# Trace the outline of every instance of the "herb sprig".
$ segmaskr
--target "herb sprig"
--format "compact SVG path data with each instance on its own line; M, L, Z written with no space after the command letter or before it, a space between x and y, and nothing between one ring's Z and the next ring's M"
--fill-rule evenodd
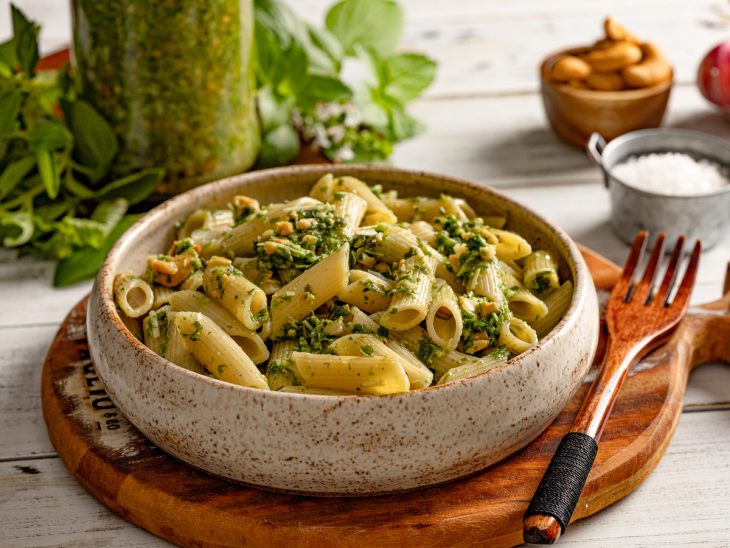
M79 97L67 69L56 72L37 72L39 26L31 21L15 6L11 6L13 38L0 45L0 236L4 247L17 248L21 254L33 254L58 261L53 285L64 286L94 275L112 244L137 217L128 213L128 208L146 198L162 179L163 170L150 168L115 180L110 171L118 150L117 139L111 127L91 105Z

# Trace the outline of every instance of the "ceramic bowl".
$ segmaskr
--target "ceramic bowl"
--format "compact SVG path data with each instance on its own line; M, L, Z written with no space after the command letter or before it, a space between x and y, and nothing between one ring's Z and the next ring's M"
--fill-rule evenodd
M592 362L598 337L599 318L596 294L590 274L576 246L564 232L522 206L490 188L443 176L384 167L319 165L293 167L257 172L227 179L187 192L157 207L126 232L110 252L96 280L89 305L88 334L92 359L114 402L143 434L168 453L202 470L246 484L279 491L321 495L369 495L397 492L446 482L476 472L522 448L544 430L569 400ZM203 206L222 206L234 195L242 192L266 203L303 196L325 172L351 175L409 195L438 195L443 192L466 198L481 213L502 212L510 218L507 227L523 234L538 248L548 249L559 259L561 275L574 281L575 291L570 309L554 330L532 349L487 373L452 383L390 396L323 396L280 393L246 388L198 375L168 362L145 347L122 325L112 298L113 278L123 270L142 271L146 256L166 248L172 240L174 221Z
M558 136L570 144L581 148L585 147L591 134L597 132L609 140L628 132L646 128L654 128L660 126L666 110L672 86L672 79L645 88L616 91L602 91L575 88L567 84L552 81L549 77L549 69L558 57L568 54L578 54L584 52L587 48L572 48L549 55L541 65L541 92L545 113L552 128Z

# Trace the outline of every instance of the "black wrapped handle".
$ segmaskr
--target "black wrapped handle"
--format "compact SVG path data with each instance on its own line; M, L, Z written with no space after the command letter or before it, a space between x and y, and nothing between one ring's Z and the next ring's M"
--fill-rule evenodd
M598 444L594 438L583 433L571 432L563 437L537 489L525 514L525 518L535 515L546 515L554 517L560 525L562 533L569 523L596 456Z

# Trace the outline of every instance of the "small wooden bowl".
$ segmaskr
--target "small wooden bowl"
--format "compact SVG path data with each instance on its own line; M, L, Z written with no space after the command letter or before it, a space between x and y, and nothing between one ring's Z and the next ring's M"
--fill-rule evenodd
M649 87L618 91L600 91L576 88L566 84L552 81L549 76L549 68L562 55L584 53L588 48L574 48L550 54L541 65L541 92L544 108L551 127L560 138L577 147L584 148L592 132L600 133L607 141L625 133L640 129L660 127L665 112L673 83L672 78Z

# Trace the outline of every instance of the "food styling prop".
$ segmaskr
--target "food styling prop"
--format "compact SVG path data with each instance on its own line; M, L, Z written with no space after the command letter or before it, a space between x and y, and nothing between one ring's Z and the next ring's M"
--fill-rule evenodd
M703 96L709 101L727 111L730 107L730 40L717 45L704 58L699 67L697 79L699 88Z
M122 238L108 256L93 289L89 307L89 342L95 367L113 399L130 421L158 446L195 467L234 480L281 491L325 495L368 495L395 492L442 483L479 471L522 448L547 427L567 403L590 366L598 338L598 306L590 274L576 247L565 233L522 206L487 187L443 176L383 166L300 166L256 172L201 187L170 200L151 212ZM570 308L555 329L534 347L487 373L452 383L383 397L323 396L265 391L225 383L185 370L160 357L132 336L121 322L112 293L113 280L119 272L143 270L147 257L170 245L175 221L204 206L220 207L239 193L268 204L307 195L313 184L325 174L348 175L398 191L406 196L449 194L466 199L478 213L497 212L508 217L507 229L521 233L539 249L547 249L559 264L562 279L572 278L575 290Z
M544 60L540 68L543 105L550 125L559 137L577 147L584 147L590 135L597 131L609 140L629 131L660 126L672 87L672 68L657 45L649 42L641 42L609 17L604 22L604 37L591 46L567 49L550 55Z
M202 473L158 449L133 427L111 400L90 358L86 329L87 298L71 310L51 347L42 374L43 407L50 438L67 468L91 494L124 518L158 536L183 546L247 544L251 546L291 545L320 546L362 546L377 538L379 546L422 546L467 545L512 546L523 543L523 515L543 473L586 396L590 382L587 378L571 400L545 432L521 451L486 470L448 484L393 496L358 498L314 498L271 493L237 484ZM730 268L728 264L723 299L691 308L670 340L638 364L627 377L602 434L600 447L572 520L594 514L627 495L643 481L662 458L681 415L686 384L691 370L702 363L721 360L730 364ZM620 268L586 248L581 249L599 293L605 297L619 278ZM596 363L600 363L606 340L603 326Z
M608 331L608 339L603 361L584 401L568 433L562 439L530 503L524 519L524 538L527 543L554 544L569 523L598 451L598 444L622 386L632 366L667 340L685 314L696 276L701 252L701 243L696 241L680 285L675 286L685 238L680 237L673 252L660 287L655 292L655 283L664 251L665 233L660 233L641 280L636 284L634 274L643 255L648 237L647 231L637 235L621 276L611 293L605 309L605 319Z
M651 191L632 186L614 176L615 167L630 158L655 153L675 152L685 154L698 160L707 160L717 163L726 171L730 165L730 145L725 141L704 133L687 130L662 128L642 130L626 134L606 144L605 139L599 134L592 135L587 147L588 154L604 173L605 186L609 189L612 208L612 224L614 231L628 244L638 231L645 230L651 233L666 232L668 246L672 246L680 234L685 234L689 240L701 239L705 249L709 249L727 235L730 223L730 184L714 192L692 195L673 195L661 188Z

